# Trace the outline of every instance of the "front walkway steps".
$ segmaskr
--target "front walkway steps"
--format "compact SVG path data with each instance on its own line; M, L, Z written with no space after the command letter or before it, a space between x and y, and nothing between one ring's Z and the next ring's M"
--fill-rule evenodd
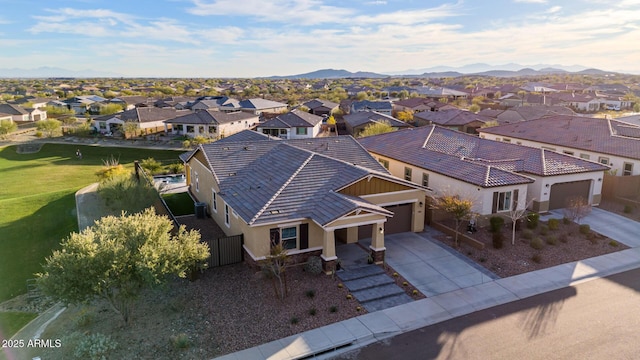
M368 312L373 312L385 309L413 301L395 282L392 278L385 273L383 269L376 265L368 265L359 267L351 267L336 274L343 282L352 295L357 299Z

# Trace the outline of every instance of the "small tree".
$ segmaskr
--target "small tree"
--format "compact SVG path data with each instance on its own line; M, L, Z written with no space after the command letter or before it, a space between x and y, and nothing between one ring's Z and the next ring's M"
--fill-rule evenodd
M139 128L138 124L132 121L128 121L123 124L122 129L124 131L126 139L127 138L131 138L135 136Z
M473 104L467 109L471 112L476 113L480 111L481 109L479 105L477 104Z
M520 199L510 210L509 213L509 217L512 222L512 245L516 244L515 243L516 226L517 222L526 217L527 213L527 209L533 204L534 198L528 201L524 205Z
M43 266L43 273L38 274L38 283L43 292L57 300L71 304L89 303L98 298L106 299L113 310L122 317L126 325L131 317L133 301L143 288L162 284L172 274L184 278L191 269L207 267L204 262L209 256L208 246L200 241L200 233L194 230L187 231L184 226L180 227L175 235L170 234L174 224L165 216L156 215L152 207L141 213L132 215L110 216L100 219L92 226L78 233L71 233L61 244L61 250L54 251Z
M286 277L286 272L285 272L289 259L287 254L287 250L283 246L281 241L277 244L271 244L270 255L260 262L261 267L266 276L271 279L275 294L278 299L282 300L287 296L288 292Z
M0 121L0 139L6 139L8 135L12 132L14 132L18 129L17 124L10 120L4 120Z
M381 121L383 122L378 122L368 125L359 133L358 137L364 137L381 134L390 132L394 131L389 122L385 121Z
M412 111L408 110L405 110L397 112L396 117L397 119L402 121L407 122L413 121L414 118L413 113Z
M462 221L470 219L473 215L472 209L473 205L473 200L462 198L458 195L441 195L443 196L434 197L433 206L451 215L455 221L455 236L454 243L457 248L458 244L458 239L459 229Z
M50 138L59 133L60 133L61 127L61 122L57 120L53 119L48 119L46 120L41 120L36 123L37 129L39 131L40 131Z
M581 196L576 196L568 199L567 206L564 211L566 217L573 221L577 223L591 212L592 208L591 206L585 198Z
M327 120L326 122L328 126L335 128L336 124L336 120L334 116L335 115L330 115Z
M481 128L487 128L497 126L500 124L495 120L491 120L486 122L481 125Z

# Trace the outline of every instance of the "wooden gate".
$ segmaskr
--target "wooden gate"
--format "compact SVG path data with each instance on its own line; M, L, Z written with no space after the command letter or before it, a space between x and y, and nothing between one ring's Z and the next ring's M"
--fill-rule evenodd
M243 241L244 243L243 234L234 236L222 237L207 241L210 249L209 267L216 267L238 263L243 261Z

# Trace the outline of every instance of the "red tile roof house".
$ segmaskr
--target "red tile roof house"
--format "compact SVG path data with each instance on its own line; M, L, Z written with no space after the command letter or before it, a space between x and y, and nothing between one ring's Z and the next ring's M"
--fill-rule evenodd
M618 120L594 118L575 116L552 116L515 124L510 124L496 127L481 129L481 137L494 140L516 142L528 146L548 149L581 158L598 162L609 166L612 172L619 176L640 175L640 125Z
M371 251L376 263L383 260L385 251L384 234L410 231L421 232L424 228L426 188L393 176L350 136L288 140L275 139L254 131L246 130L229 137L199 147L183 159L190 192L197 201L206 203L211 217L228 236L244 234L244 260L253 264L269 255L271 242L281 242L295 260L304 261L311 255L321 255L325 271L331 272L336 263L336 242L354 243L361 238L372 238Z
M437 194L458 194L474 201L474 211L481 216L499 213L508 213L513 207L524 208L527 199L533 199L531 210L541 212L564 207L567 199L575 195L582 195L595 205L599 203L601 197L602 179L607 166L547 150L493 141L433 125L424 127L414 128L359 139L360 143L394 175L430 188Z
M492 118L465 110L457 109L451 109L434 112L423 112L414 114L414 123L418 126L422 126L435 124L452 129L472 134L476 134L478 129L487 122L492 120Z
M135 123L140 131L144 133L156 133L165 131L165 120L174 118L190 111L186 110L177 110L173 108L141 107L114 114L101 116L93 119L93 123L97 130L102 133L113 132L117 131L126 123Z
M297 109L288 113L279 115L276 117L260 123L256 129L258 132L285 139L312 138L320 135L323 118L320 116L312 114Z
M259 122L259 116L251 113L239 111L233 112L226 112L215 110L198 110L193 112L186 111L188 113L164 121L165 127L165 132L171 131L171 134L185 135L191 137L197 136L216 139L234 134L251 127Z

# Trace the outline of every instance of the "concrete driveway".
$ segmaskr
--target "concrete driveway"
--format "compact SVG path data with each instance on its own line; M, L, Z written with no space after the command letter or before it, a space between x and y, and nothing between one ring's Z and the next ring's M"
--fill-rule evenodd
M426 296L433 296L473 286L492 281L499 277L467 259L462 255L431 238L440 233L436 230L427 227L423 233L405 233L385 235L385 244L386 250L385 261ZM360 241L368 247L371 239L365 239Z
M635 221L613 213L594 207L590 213L580 221L580 224L588 224L592 230L633 248L640 247L640 222ZM560 219L564 217L564 211L561 209L551 210L550 214L543 217L544 219L553 218L558 218Z

